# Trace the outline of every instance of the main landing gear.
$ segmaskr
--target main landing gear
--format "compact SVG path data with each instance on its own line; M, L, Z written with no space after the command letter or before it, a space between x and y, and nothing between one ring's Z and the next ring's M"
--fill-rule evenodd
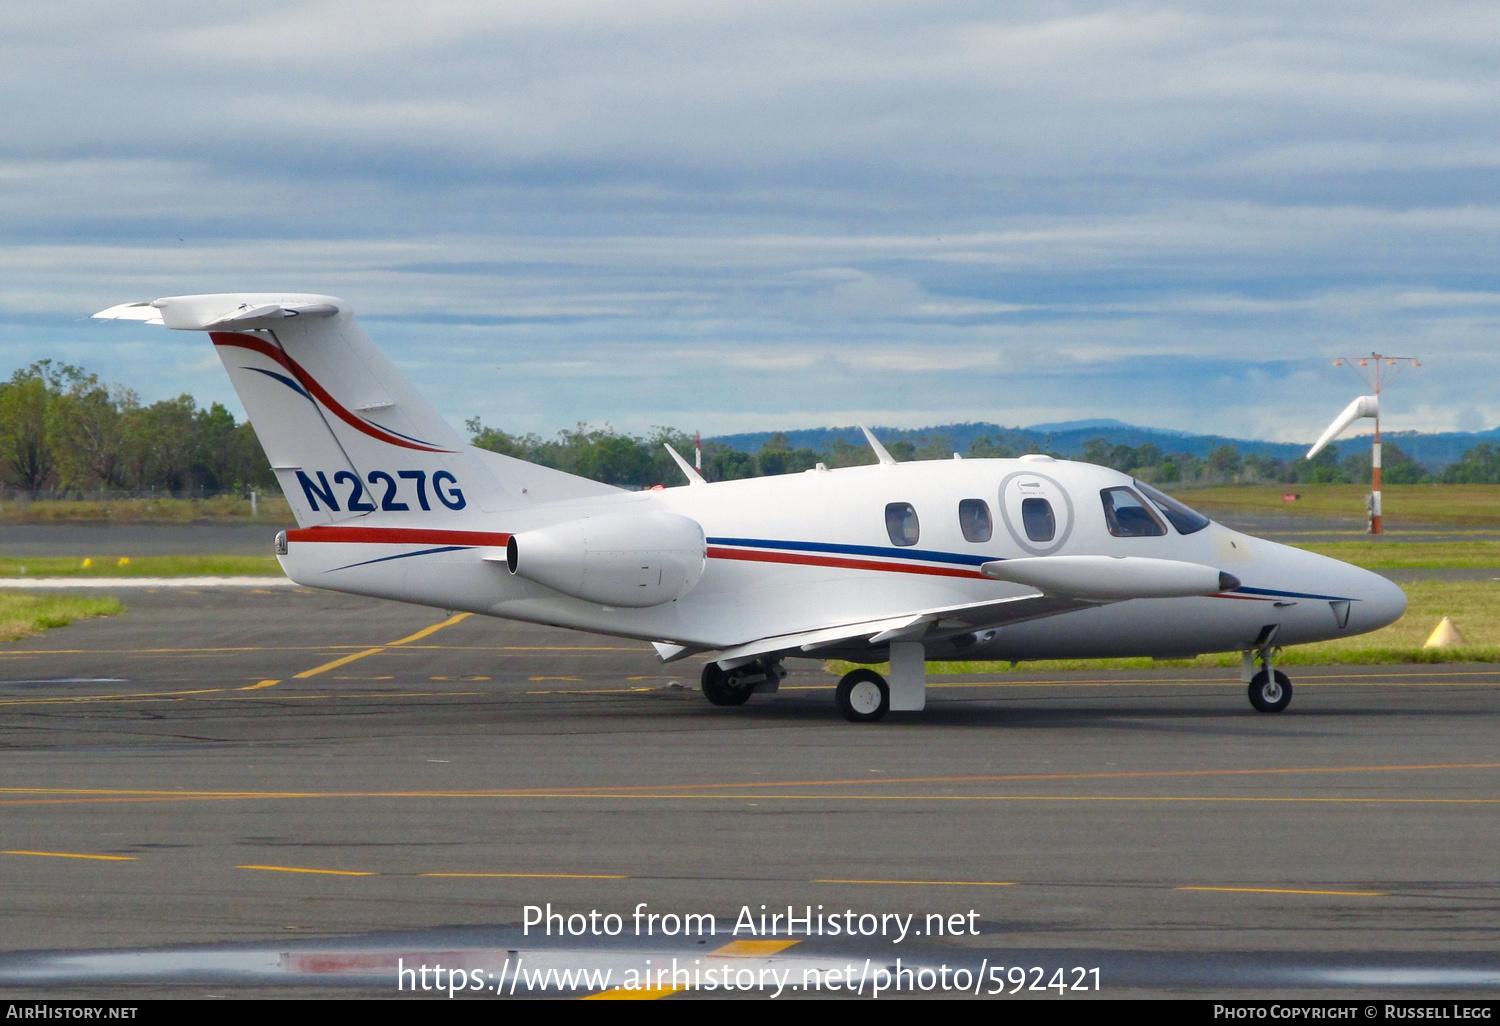
M843 716L853 723L879 722L889 711L921 711L925 706L925 649L920 641L891 641L888 646L890 671L887 677L867 668L856 669L842 678L836 690L836 703ZM701 688L709 702L718 706L742 706L753 693L774 693L786 673L779 658L761 658L726 670L716 662L708 662L702 671Z
M885 679L873 670L861 668L850 672L841 679L836 691L836 701L841 714L852 723L875 722L883 718L890 708L890 689Z
M1274 626L1262 630L1256 647L1244 653L1242 665L1242 679L1248 683L1248 696L1251 704L1258 712L1269 713L1280 712L1287 708L1292 698L1292 686L1286 674L1274 668L1273 661L1275 650L1271 644L1276 633ZM1254 668L1257 655L1262 668L1257 673Z
M701 678L701 690L710 703L719 706L742 706L753 693L762 692L774 693L786 672L779 661L758 661L725 671L716 662L709 662L704 667Z

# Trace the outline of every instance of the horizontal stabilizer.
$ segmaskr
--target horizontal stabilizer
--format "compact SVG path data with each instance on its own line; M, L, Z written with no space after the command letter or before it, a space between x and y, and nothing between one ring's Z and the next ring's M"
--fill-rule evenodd
M308 318L331 317L339 312L338 301L331 297L300 294L228 294L170 297L146 303L130 303L118 305L92 315L94 319L139 321L181 330L246 330L275 325L290 318Z
M1017 558L986 563L979 568L986 576L1036 588L1047 594L1105 601L1120 601L1137 598L1193 597L1233 590L1241 586L1238 579L1213 567L1190 562L1141 557L1115 557L1094 555Z

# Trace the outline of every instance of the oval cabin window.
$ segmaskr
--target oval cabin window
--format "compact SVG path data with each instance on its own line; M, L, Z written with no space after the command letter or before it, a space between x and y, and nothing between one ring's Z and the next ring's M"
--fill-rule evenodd
M885 520L891 543L898 546L914 546L919 540L919 521L914 507L908 503L891 503L885 507Z
M990 541L993 533L993 520L989 504L981 499L965 499L959 503L959 519L962 532L966 542L981 543Z

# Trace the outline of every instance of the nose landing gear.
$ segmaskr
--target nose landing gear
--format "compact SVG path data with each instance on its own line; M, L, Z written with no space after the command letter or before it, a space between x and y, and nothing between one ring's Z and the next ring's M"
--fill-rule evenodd
M1248 695L1250 703L1257 711L1266 713L1279 712L1287 708L1292 698L1292 686L1286 674L1274 668L1273 661L1275 650L1272 643L1277 632L1277 625L1267 625L1256 640L1255 647L1243 652L1242 679L1248 683ZM1261 665L1259 672L1255 672L1254 666L1257 655Z
M1253 677L1248 689L1249 701L1256 710L1262 712L1280 712L1289 705L1292 697L1292 688L1288 677L1281 671L1263 669Z

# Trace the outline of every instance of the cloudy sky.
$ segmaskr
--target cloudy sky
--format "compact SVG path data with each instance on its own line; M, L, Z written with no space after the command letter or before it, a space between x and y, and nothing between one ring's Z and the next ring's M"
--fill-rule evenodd
M1359 390L1331 358L1378 348L1424 360L1387 396L1387 427L1478 430L1500 422L1500 6L1482 2L1001 3L948 0L708 4L675 0L290 0L254 2L59 0L8 7L0 47L0 349L7 369L47 356L78 362L155 400L184 391L238 405L202 335L80 319L113 303L204 291L288 290L339 295L449 417L548 433L582 420L636 431L660 423L710 433L863 421L912 427L966 419L1018 424L1091 417L1249 437L1308 439Z

